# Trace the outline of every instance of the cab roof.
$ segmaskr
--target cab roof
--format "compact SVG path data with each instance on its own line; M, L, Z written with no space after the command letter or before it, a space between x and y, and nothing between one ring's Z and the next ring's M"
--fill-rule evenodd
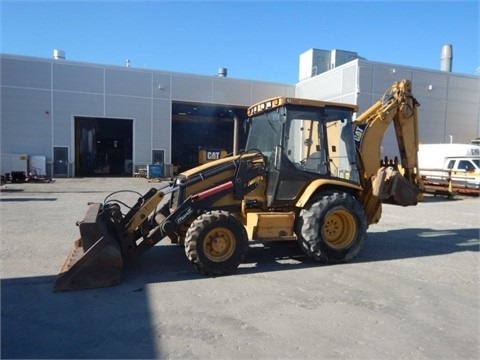
M247 113L248 116L252 116L256 114L262 113L271 109L277 108L288 104L297 105L317 107L322 108L326 106L335 106L347 108L351 109L354 113L358 111L358 106L351 104L324 101L309 99L290 97L276 97L264 100L253 105L248 108Z

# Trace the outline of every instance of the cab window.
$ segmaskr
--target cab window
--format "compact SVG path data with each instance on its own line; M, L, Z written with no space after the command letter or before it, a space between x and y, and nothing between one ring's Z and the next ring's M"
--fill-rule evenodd
M458 169L460 170L473 171L475 170L475 166L468 160L462 160L458 162L460 163L459 164Z

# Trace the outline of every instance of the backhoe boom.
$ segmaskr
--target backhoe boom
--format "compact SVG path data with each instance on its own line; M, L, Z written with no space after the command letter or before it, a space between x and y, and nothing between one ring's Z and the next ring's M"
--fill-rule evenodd
M411 82L406 79L393 84L385 93L383 97L358 117L354 122L354 138L362 171L361 182L365 190L362 196L362 200L365 205L370 216L370 223L378 222L380 215L380 202L388 202L405 206L415 204L421 197L421 190L423 190L423 184L418 172L418 130L417 107L420 105L413 96ZM400 157L400 163L395 159L381 159L380 149L385 132L393 121Z

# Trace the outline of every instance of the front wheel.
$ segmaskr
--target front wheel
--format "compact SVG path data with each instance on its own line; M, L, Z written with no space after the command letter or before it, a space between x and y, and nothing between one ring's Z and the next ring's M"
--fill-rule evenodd
M364 210L359 201L351 195L344 193L334 193L326 193L318 200L305 209L301 211L297 231L297 238L304 252L313 260L328 263L338 263L345 262L356 256L363 247L366 239L367 222Z
M185 251L188 258L194 265L196 269L205 274L213 276L226 274L234 271L245 258L248 248L248 237L244 225L233 215L224 211L212 211L203 214L193 221L186 234L185 241Z

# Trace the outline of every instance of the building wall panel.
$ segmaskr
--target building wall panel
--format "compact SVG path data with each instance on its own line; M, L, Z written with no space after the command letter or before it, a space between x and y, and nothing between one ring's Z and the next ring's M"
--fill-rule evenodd
M51 63L44 61L38 61L23 59L0 57L0 77L2 86L24 87L28 88L45 89L51 89Z
M105 68L105 93L113 95L122 95L142 97L152 97L152 76L151 72L139 71L126 69L121 69Z
M434 73L423 71L418 71L413 73L412 80L412 89L414 96L418 99L425 99L440 100L444 101L447 99L448 89L448 74L446 73L444 74Z
M135 164L142 164L146 165L151 163L151 149L155 147L152 146L152 128L150 123L146 123L135 119L134 122L134 149L133 160Z
M165 162L170 164L171 158L170 154L171 142L172 121L171 110L171 102L168 100L158 100L153 103L152 137L152 149L165 149Z
M163 98L170 99L171 97L171 76L167 74L155 73L153 73L152 86L152 96L155 98Z
M373 89L373 68L367 64L363 62L359 61L358 64L357 79L358 87L357 91L359 94L363 94L367 93L371 94Z
M455 103L480 103L480 78L466 78L461 77L449 76L449 84L448 101Z
M233 81L223 78L220 78L212 80L212 102L222 104L241 105L245 105L250 103L251 99L251 91L252 85L247 82Z
M190 102L195 102L212 103L212 79L197 77L176 75L172 75L172 99Z
M356 64L357 63L352 63L352 65L348 66L344 66L342 69L342 76L341 80L342 84L342 94L345 95L356 94L358 85L357 84L357 76L358 68Z
M356 104L357 84L357 74L358 70L357 61L353 61L346 64L341 65L330 71L321 74L310 79L297 84L296 89L296 97L310 98L318 100L339 102Z
M372 64L373 68L373 84L372 93L377 95L377 98L385 93L385 91L391 87L393 83L399 81L403 79L412 80L412 71L398 66L393 65L389 66L379 65ZM362 89L363 92L366 89Z
M421 104L418 108L418 117L419 139L420 143L439 143L445 141L446 111L446 100L442 99L421 98Z
M52 126L51 95L50 91L26 88L2 88L1 93L1 129L0 133L1 153L51 154L52 134Z
M278 96L282 96L291 97L295 96L295 89L293 86L289 86L280 84L262 83L252 83L252 88L251 99L250 103L253 104L266 99Z
M125 96L105 95L105 117L118 118L135 118L140 120L143 122L149 122L150 124L152 113L152 100L147 98L140 98Z
M467 142L476 138L480 138L480 134L478 130L479 118L479 107L474 104L466 103L468 104L460 103L448 102L446 114L445 138L444 142L450 142L450 134L452 137L454 142Z
M296 92L296 97L328 101L335 101L331 99L338 99L342 94L342 72L337 68L333 70L319 75L297 85Z
M53 63L53 88L56 90L60 90L93 93L104 93L104 68L80 65L74 65L58 63Z

